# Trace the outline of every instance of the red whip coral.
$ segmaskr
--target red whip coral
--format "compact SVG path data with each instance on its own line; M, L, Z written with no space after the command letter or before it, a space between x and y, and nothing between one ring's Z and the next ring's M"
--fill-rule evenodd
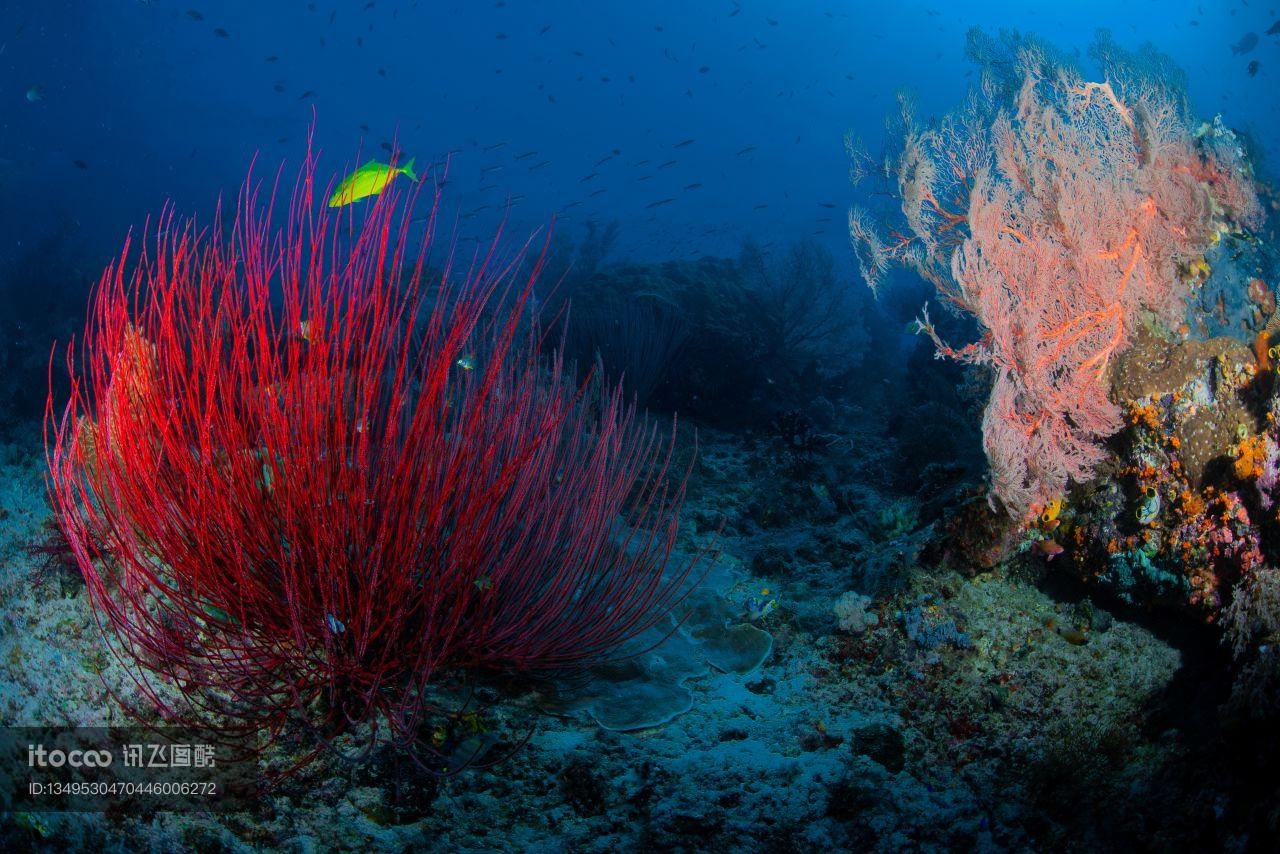
M617 389L592 394L567 380L558 357L540 358L538 325L520 320L540 266L521 278L517 258L499 262L495 243L458 276L449 256L438 279L427 272L438 193L423 237L410 222L416 194L389 190L357 212L317 207L310 156L289 201L282 230L272 225L275 191L265 206L247 181L229 227L202 231L166 212L132 266L128 246L98 284L78 358L70 358L71 401L47 422L52 501L83 572L100 625L145 692L172 720L234 731L278 730L293 715L326 737L384 717L398 738L413 738L429 709L423 690L449 673L474 670L530 671L597 663L664 618L688 591L695 560L667 570L685 486L666 477L670 456L654 427L643 428ZM185 702L162 701L154 676L176 687Z
M1048 63L1041 52L1027 46L1020 54L1020 87L999 104L999 87L989 77L964 109L930 130L908 126L896 173L907 228L891 242L877 238L861 211L850 215L851 232L865 274L874 285L890 260L906 260L937 286L944 299L978 319L984 333L980 341L956 350L943 344L925 314L920 327L934 338L940 355L993 366L996 382L984 416L984 445L991 467L994 493L1015 516L1029 515L1062 494L1070 482L1087 482L1106 454L1100 443L1122 426L1120 408L1109 398L1108 369L1126 347L1143 311L1174 328L1181 322L1190 292L1178 268L1205 250L1216 226L1214 214L1224 208L1244 223L1259 212L1248 177L1230 153L1197 143L1178 94L1119 65L1108 68L1110 82L1087 82L1069 68Z

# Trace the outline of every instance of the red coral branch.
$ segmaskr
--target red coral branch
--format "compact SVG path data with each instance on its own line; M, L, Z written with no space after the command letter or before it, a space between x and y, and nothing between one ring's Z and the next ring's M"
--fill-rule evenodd
M204 232L165 211L132 265L128 244L96 289L78 360L69 355L72 399L46 422L52 501L87 582L99 623L144 693L172 719L226 730L278 732L294 714L329 738L359 723L386 718L399 738L413 738L428 704L423 689L460 669L530 671L598 663L666 617L688 591L696 559L668 569L685 483L666 478L672 459L655 427L643 427L615 388L590 401L565 377L559 357L540 358L537 325L522 318L542 261L521 281L517 256L500 258L497 239L460 274L451 250L438 277L427 275L438 193L422 236L410 224L417 193L390 190L363 206L330 211L315 204L314 160L310 155L290 196L282 230L272 225L277 190L262 204L253 180L245 181L228 229L219 217ZM152 682L154 675L178 690L185 704Z

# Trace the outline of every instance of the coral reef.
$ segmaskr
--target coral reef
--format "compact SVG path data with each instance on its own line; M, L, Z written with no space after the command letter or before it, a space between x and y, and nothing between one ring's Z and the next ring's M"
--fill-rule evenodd
M1266 495L1256 487L1276 453L1268 419L1258 415L1264 401L1254 353L1235 339L1169 341L1145 332L1118 361L1112 390L1127 412L1118 461L1074 501L1056 531L1046 532L1068 547L1071 562L1086 581L1100 583L1130 604L1149 607L1158 603L1192 608L1208 621L1216 621L1234 586L1264 564L1275 522L1262 505Z
M736 258L613 264L618 225L589 220L584 240L520 258L490 244L466 271L418 263L405 183L342 213L311 212L309 170L276 231L248 186L228 222L201 232L166 215L148 235L146 256L114 264L94 297L88 339L72 351L71 407L50 412L47 459L34 420L0 456L0 724L155 725L199 715L219 738L247 729L255 744L232 761L266 782L249 805L78 814L0 807L0 849L17 850L871 851L1270 850L1280 817L1280 325L1274 221L1253 230L1256 186L1244 138L1218 118L1196 125L1182 101L1183 76L1150 49L1126 53L1103 33L1094 49L1105 83L1079 76L1072 59L1026 36L970 34L980 73L969 102L929 127L905 115L886 167L898 228L888 234L868 211L849 216L868 279L897 278L878 301L841 283L829 256L807 241L784 250L748 243ZM670 435L630 404L681 414ZM938 291L954 310L907 325Z

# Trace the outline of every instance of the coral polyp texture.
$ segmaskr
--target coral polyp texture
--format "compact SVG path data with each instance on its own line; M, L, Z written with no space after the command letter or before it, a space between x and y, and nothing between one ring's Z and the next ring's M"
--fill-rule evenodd
M361 724L385 724L402 741L419 736L432 687L461 672L529 673L601 662L665 618L689 590L697 560L669 566L685 479L667 476L672 451L656 425L645 426L616 389L568 380L559 357L539 352L543 334L526 309L540 266L493 244L466 261L430 258L438 191L425 229L413 219L418 189L388 190L362 208L323 209L310 156L284 206L246 182L230 219L203 230L168 213L149 231L135 260L127 247L96 287L83 340L69 352L72 397L48 420L52 502L82 571L103 633L166 719L226 731L279 733L293 717L327 741Z
M977 319L982 338L961 348L944 344L926 312L919 326L934 338L940 356L992 366L995 380L982 423L994 494L1013 517L1031 519L1075 484L1087 483L1108 454L1102 443L1123 426L1122 407L1110 397L1108 376L1144 321L1175 331L1182 323L1196 282L1184 272L1224 232L1257 223L1261 213L1250 175L1236 149L1213 134L1197 134L1179 89L1119 54L1104 55L1105 81L1095 83L1029 41L1016 52L1016 74L1008 75L1009 64L988 64L982 82L963 107L929 128L918 127L906 109L901 152L890 163L905 222L890 239L879 236L865 211L850 214L850 231L866 279L876 286L894 261L907 263L934 284L946 304Z

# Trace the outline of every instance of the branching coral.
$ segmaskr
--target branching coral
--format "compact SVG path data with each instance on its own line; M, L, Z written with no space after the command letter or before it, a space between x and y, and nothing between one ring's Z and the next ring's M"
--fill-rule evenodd
M496 242L459 274L451 256L438 280L426 273L436 204L424 237L411 225L414 196L388 190L361 210L317 208L311 158L307 159L280 229L247 181L228 229L220 220L204 233L166 213L134 265L126 253L106 271L95 293L83 342L71 360L72 398L48 423L52 502L79 563L104 634L167 718L223 730L277 733L294 717L327 740L363 723L386 722L399 741L419 737L431 687L458 671L537 671L598 662L664 618L688 590L693 562L667 570L684 486L666 478L669 459L655 428L643 428L615 387L585 406L557 357L542 359L537 325L520 322L537 273L518 282L516 261L500 262ZM179 690L186 704L165 702L151 680L157 677Z
M862 213L850 215L851 231L865 274L882 275L888 258L908 263L935 285L947 303L976 317L984 333L979 341L956 349L941 341L925 314L920 327L934 338L939 355L993 366L996 380L984 419L984 441L996 496L1015 517L1029 517L1074 484L1088 481L1106 454L1100 442L1121 428L1121 412L1108 396L1108 372L1133 335L1144 311L1172 328L1180 323L1190 293L1178 270L1207 247L1219 214L1250 223L1259 211L1250 181L1235 161L1196 141L1179 93L1128 68L1108 66L1108 82L1089 82L1067 65L1051 61L1032 44L1017 54L1018 82L987 83L962 109L930 129L915 128L908 115L902 150L894 165L905 225L890 241L875 236Z

